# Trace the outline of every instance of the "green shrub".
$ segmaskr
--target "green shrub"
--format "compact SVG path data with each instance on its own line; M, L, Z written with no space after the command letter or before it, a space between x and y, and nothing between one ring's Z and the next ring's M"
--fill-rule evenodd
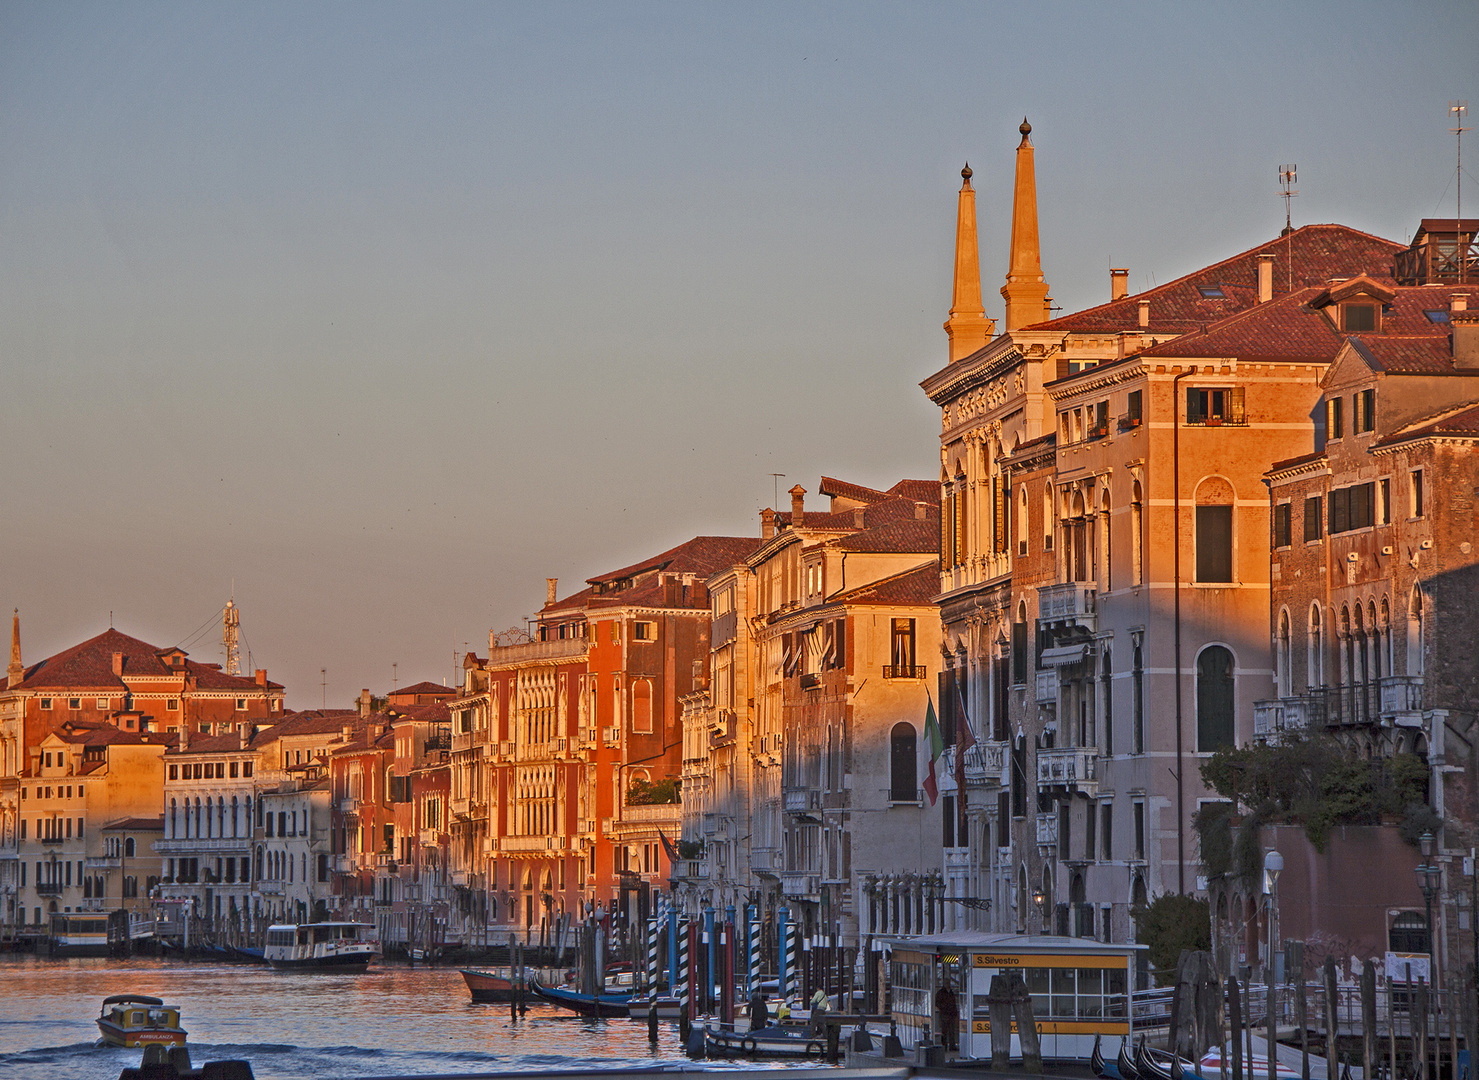
M1174 985L1180 956L1184 950L1211 951L1210 909L1208 901L1171 893L1156 896L1148 905L1133 908L1131 913L1136 925L1136 940L1148 947L1148 957L1157 985Z

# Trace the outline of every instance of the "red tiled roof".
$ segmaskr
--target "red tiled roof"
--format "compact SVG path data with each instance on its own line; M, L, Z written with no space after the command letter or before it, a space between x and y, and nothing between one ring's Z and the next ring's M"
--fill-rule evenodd
M830 602L852 604L874 604L884 606L928 606L940 590L939 565L937 560L916 568L881 580L837 596Z
M121 652L123 676L166 678L176 673L160 660L161 655L170 652L111 628L105 632L28 667L21 687L27 689L124 689L127 683L113 671L113 655ZM186 659L186 669L203 689L261 689L252 678L226 675L216 665L199 663ZM267 682L267 688L282 689L281 684Z
M940 485L937 481L906 479L900 481L888 490L888 494L897 495L910 500L937 504L940 497Z
M164 815L152 818L134 817L114 820L101 826L102 831L108 831L124 829L138 831L164 831Z
M1468 436L1479 437L1479 401L1467 407L1447 414L1436 420L1419 424L1409 429L1384 438L1374 445L1381 446L1415 440L1430 436Z
M1226 357L1249 358L1260 357L1328 362L1334 359L1342 344L1341 336L1321 313L1309 307L1309 303L1321 290L1309 287L1240 312L1139 353L1141 358L1180 357Z
M885 493L874 489L829 477L823 475L818 488L818 494L824 497L839 497L865 503L872 503L880 501L888 497Z
M656 578L656 573L692 574L700 581L726 567L742 562L762 542L757 538L745 537L699 536L641 562L586 580L593 587L581 590L540 609L540 615L563 611L577 611L592 607L606 607L639 604L647 606L674 606L661 602L662 590ZM650 575L652 579L620 591L598 594L594 587Z
M392 691L391 696L396 696L412 694L430 694L444 696L455 696L456 691L446 686L426 680L407 686L398 688Z
M434 703L404 706L392 706L387 713L396 719L417 720L432 722L450 722L451 717L450 708L446 702L440 701Z
M1419 336L1358 335L1351 338L1351 344L1375 370L1394 375L1456 375L1473 377L1473 372L1461 372L1454 369L1451 348L1447 337Z
M1152 289L1062 317L1022 328L1031 331L1108 333L1139 330L1139 301L1149 300L1149 325L1144 332L1185 333L1255 305L1259 254L1274 255L1273 277L1275 298L1289 292L1291 248L1294 289L1326 286L1330 279L1366 273L1383 280L1390 279L1394 259L1404 246L1336 223L1303 226L1288 237L1275 238L1239 254ZM1201 295L1201 287L1220 287L1226 298L1212 300Z
M116 745L155 745L172 746L177 738L173 733L157 731L128 731L106 723L94 723L67 721L50 732L63 741L73 745L97 746Z
M835 546L844 551L881 553L889 552L931 554L939 554L940 530L938 518L919 520L912 516L870 528L838 540Z

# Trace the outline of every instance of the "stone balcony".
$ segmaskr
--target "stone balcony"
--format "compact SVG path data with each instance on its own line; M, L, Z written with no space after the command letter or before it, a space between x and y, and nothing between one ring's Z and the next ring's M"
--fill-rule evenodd
M1384 720L1389 718L1398 726L1421 726L1423 680L1422 676L1405 675L1384 677L1380 683L1380 711Z
M999 742L979 741L965 753L964 770L967 786L982 787L1001 785L1007 757L1007 744Z
M807 897L819 895L819 876L801 871L781 871L782 894L788 897Z
M1059 841L1059 816L1055 813L1038 813L1036 817L1036 843L1039 848L1057 848Z
M1039 787L1053 788L1093 796L1097 791L1097 748L1087 747L1071 747L1037 750L1037 774Z
M1095 600L1096 588L1094 584L1086 582L1065 582L1038 588L1038 620L1042 623L1067 624L1077 626L1090 633L1095 632L1097 623Z

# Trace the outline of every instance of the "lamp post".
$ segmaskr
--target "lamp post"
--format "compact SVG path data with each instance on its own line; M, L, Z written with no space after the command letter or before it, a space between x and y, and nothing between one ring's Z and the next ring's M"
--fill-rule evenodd
M1276 850L1269 850L1264 857L1264 873L1263 890L1268 899L1267 903L1268 921L1268 963L1270 982L1275 981L1277 974L1277 960L1279 943L1278 926L1278 897L1277 890L1278 878L1284 867L1284 860L1282 854Z
M1429 985L1431 992L1435 1035L1437 1011L1437 969L1432 916L1432 900L1440 885L1441 869L1433 859L1435 848L1435 837L1429 830L1420 837L1420 849L1425 861L1416 868L1419 885L1425 900L1425 926L1429 959Z
M1039 913L1040 933L1047 933L1046 896L1045 892L1041 888L1037 888L1032 895L1032 899Z

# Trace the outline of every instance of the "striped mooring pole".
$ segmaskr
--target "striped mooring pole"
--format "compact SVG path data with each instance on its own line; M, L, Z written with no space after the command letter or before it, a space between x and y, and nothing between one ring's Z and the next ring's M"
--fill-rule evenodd
M689 1002L690 1017L693 1016L690 990L691 986L690 971L691 941L692 926L691 921L685 918L677 926L678 950L678 972L677 995L681 1001Z
M669 993L675 997L680 996L679 989L682 984L679 951L679 911L670 905L667 910L668 936L668 975Z
M793 986L795 959L795 946L790 919L789 908L782 906L777 911L777 923L779 970L779 994L784 1001L793 995Z
M659 930L661 923L661 915L659 911L654 911L649 919L648 930L648 945L646 986L649 996L653 997L657 996Z
M761 929L758 904L750 904L747 909L748 979L747 991L753 995L760 983L761 949Z

